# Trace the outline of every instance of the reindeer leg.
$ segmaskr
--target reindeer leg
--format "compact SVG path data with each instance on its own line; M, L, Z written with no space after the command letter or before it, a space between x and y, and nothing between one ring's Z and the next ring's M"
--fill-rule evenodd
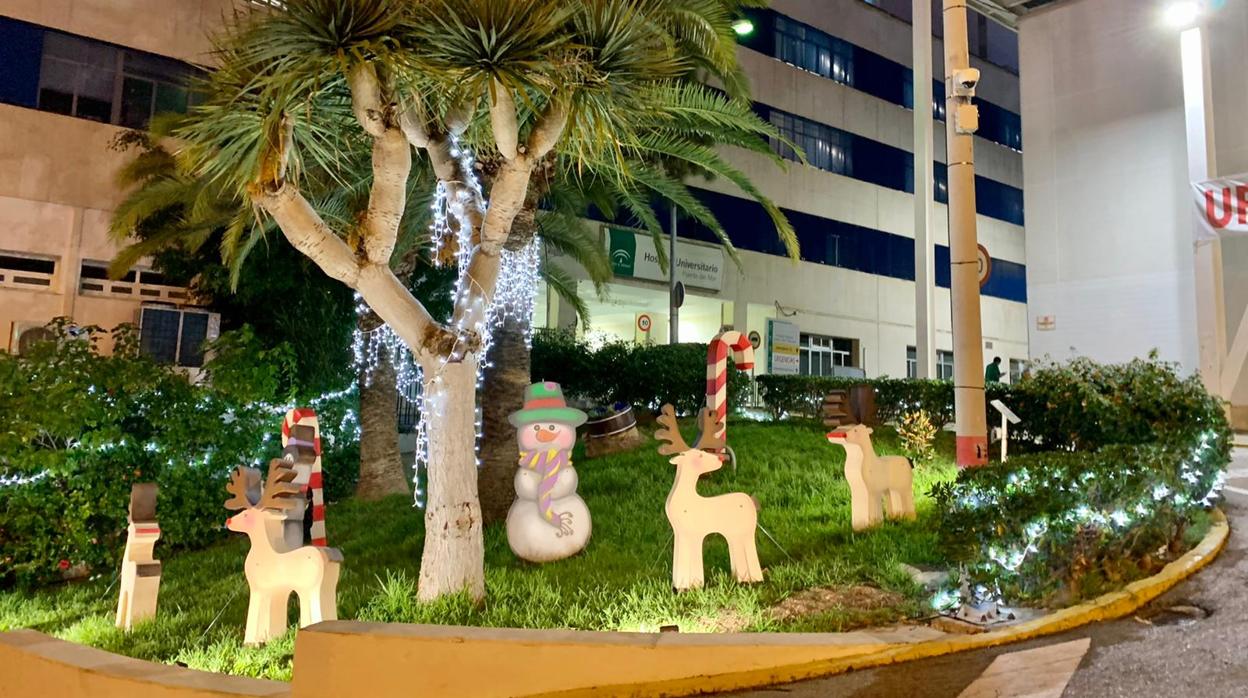
M337 620L336 609L336 589L339 573L338 563L328 562L325 567L321 580L315 587L310 587L306 592L300 595L301 620L300 627L306 627L313 624L330 620Z
M264 643L285 633L287 628L287 607L290 594L289 590L269 592L262 601L258 630L264 636L257 642Z
M882 501L882 495L878 492L871 493L869 490L867 500L867 507L866 517L868 522L867 526L875 525L883 520Z
M763 582L763 574L757 551L756 536L752 531L743 546L746 560L746 579L743 581L752 582Z
M252 589L249 596L248 610L244 641L244 645L260 645L267 639L260 636L262 610L267 606L267 600L262 592Z

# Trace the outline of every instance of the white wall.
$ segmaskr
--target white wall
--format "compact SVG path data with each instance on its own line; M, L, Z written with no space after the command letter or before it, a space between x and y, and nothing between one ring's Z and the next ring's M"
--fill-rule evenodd
M1193 258L1178 31L1161 23L1163 0L1076 0L1024 17L1020 29L1027 224L1028 287L1032 353L1065 358L1073 352L1106 361L1120 361L1158 349L1163 357L1193 371L1198 367ZM1219 172L1226 174L1248 170L1248 131L1241 127L1248 103L1248 0L1229 0L1209 24ZM1224 247L1229 331L1232 335L1248 299L1248 245L1236 240ZM1035 318L1044 315L1056 316L1056 331L1035 331ZM1248 380L1245 376L1235 394L1235 404L1248 403Z

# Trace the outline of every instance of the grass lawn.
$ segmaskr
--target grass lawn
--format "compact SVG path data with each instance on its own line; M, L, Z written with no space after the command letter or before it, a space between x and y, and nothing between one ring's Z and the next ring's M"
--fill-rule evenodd
M740 586L730 577L726 544L716 536L706 546L707 588L675 595L670 589L671 533L662 508L675 471L654 449L655 441L635 452L593 460L576 459L581 492L593 515L594 533L586 551L570 560L539 566L519 561L509 550L501 524L486 528L486 602L478 607L462 597L421 605L414 600L422 542L422 516L405 497L369 504L349 500L331 505L327 513L328 539L346 555L338 591L339 618L375 621L655 632L660 625L678 624L682 631L840 631L927 614L924 597L898 564L941 565L936 534L929 523L932 504L925 494L932 483L954 477L951 434L940 434L937 463L915 470L918 522L889 524L858 535L851 530L849 492L842 475L843 450L825 442L825 430L814 424L756 424L736 419L728 431L740 465L735 472L728 466L703 478L700 490L705 495L744 490L761 500L760 522L784 548L784 552L760 533L757 544L767 580L760 585ZM247 600L243 563L248 544L242 535L232 535L231 540L204 550L174 554L157 546L164 565L158 617L125 635L112 626L117 591L108 574L96 580L28 592L0 592L0 630L30 628L130 656L220 672L289 680L295 632L256 650L241 647ZM780 620L770 609L800 589L866 585L893 592L881 608L842 607ZM881 427L874 436L880 453L898 453L895 435ZM692 422L685 423L686 436L692 437Z

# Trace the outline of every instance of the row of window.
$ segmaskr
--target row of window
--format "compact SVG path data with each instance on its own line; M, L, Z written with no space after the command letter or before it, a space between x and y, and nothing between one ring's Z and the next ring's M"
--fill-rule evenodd
M936 378L942 380L953 380L954 358L952 351L938 350L936 354ZM1027 366L1026 360L1011 358L1009 362L1009 382L1012 384L1020 381ZM917 363L917 349L910 345L907 349L907 378L913 379L918 376Z
M914 108L912 69L844 40L770 10L749 11L754 22L763 29L742 38L743 45L805 70L841 83L894 104L910 109ZM976 99L980 114L978 136L1016 150L1022 150L1021 117L1014 112L982 99ZM943 81L933 81L933 116L942 122L945 117L945 87Z
M197 70L188 64L167 58L0 17L0 102L12 104L133 128L145 128L154 114L165 112L185 113L194 99L187 87Z
M824 124L756 103L756 111L775 126L783 138L772 139L772 149L786 159L798 160L791 142L804 152L810 165L817 168L908 193L914 193L914 156L910 152ZM980 214L1020 226L1024 225L1024 196L1022 190L981 176L976 176L976 207ZM934 164L934 198L941 203L948 203L947 166L938 162Z
M790 209L782 209L795 230L801 249L801 258L806 261L912 282L915 278L914 239ZM693 187L694 193L713 213L737 248L782 257L786 252L767 213L758 202ZM1025 265L994 258L991 276L982 288L983 295L1024 303L1027 299ZM711 230L692 220L681 220L680 237L717 244L720 240ZM950 258L947 246L936 245L935 250L936 285L945 288L950 287ZM615 222L627 225L638 225L636 221L620 220Z
M1015 74L1019 73L1019 52L1017 35L1007 28L970 9L968 13L968 46L971 54L1005 69ZM862 0L868 4L876 7L908 23L913 23L912 0ZM931 2L933 34L938 37L943 37L943 3Z
M164 275L148 269L133 269L119 279L109 279L107 272L107 263L87 260L80 264L78 290L82 295L105 295L140 299L145 301L160 300L184 300L188 297L186 289L171 285ZM58 259L19 253L0 253L0 286L34 290L51 288L57 272Z

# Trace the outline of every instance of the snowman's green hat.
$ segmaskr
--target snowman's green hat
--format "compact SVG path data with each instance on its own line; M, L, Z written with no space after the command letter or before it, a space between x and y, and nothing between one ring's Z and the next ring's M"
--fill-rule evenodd
M509 415L509 422L516 427L541 422L557 423L575 427L587 421L587 414L577 409L568 407L559 384L552 382L542 382L533 384L526 388L524 400L524 408Z

